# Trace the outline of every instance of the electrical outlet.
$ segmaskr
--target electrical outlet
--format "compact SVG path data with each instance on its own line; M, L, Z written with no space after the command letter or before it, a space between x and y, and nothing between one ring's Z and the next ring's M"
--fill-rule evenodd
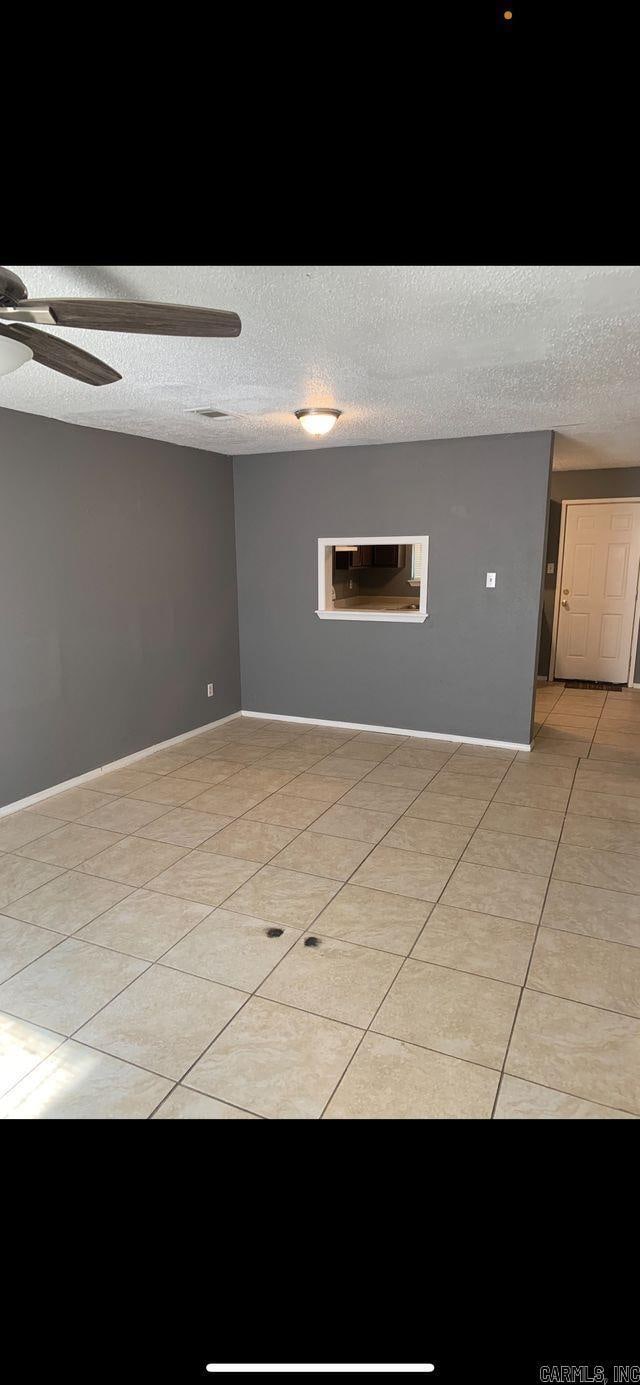
M207 696L211 698L214 694L214 684L210 682L207 686Z
M496 584L496 573L487 572L486 577L486 588L495 588Z

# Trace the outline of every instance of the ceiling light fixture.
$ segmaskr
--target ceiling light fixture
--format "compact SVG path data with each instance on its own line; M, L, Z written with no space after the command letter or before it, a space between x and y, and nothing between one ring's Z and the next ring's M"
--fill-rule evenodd
M295 415L306 432L317 438L326 435L332 430L341 414L342 410L322 408L306 408L295 411Z
M33 351L23 343L0 335L0 376L11 373L32 359Z

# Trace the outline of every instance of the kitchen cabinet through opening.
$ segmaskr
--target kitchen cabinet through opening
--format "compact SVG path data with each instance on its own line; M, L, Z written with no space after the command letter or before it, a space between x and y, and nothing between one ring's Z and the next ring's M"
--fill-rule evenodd
M426 619L428 535L375 537L327 538L318 540L318 603L317 614L320 618L422 622Z

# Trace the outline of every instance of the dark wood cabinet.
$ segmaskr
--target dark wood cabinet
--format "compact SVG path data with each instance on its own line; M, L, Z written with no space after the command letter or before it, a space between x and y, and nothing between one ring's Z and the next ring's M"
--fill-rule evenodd
M373 556L374 550L371 545L364 545L358 547L356 551L348 555L352 560L350 565L352 569L370 568L373 564Z
M387 545L375 545L373 548L373 560L372 565L378 567L386 567L397 568L399 565L399 544L389 544Z
M361 545L354 551L336 551L335 556L335 569L339 571L378 567L397 568L404 566L404 556L405 546L396 544L380 544L378 545Z

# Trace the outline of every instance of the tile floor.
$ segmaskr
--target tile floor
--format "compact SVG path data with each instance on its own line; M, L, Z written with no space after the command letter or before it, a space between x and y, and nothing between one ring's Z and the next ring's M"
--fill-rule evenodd
M4 1118L315 1119L371 1118L634 1119L640 1115L640 692L603 693L540 685L532 753L243 717L0 820L0 1113Z

